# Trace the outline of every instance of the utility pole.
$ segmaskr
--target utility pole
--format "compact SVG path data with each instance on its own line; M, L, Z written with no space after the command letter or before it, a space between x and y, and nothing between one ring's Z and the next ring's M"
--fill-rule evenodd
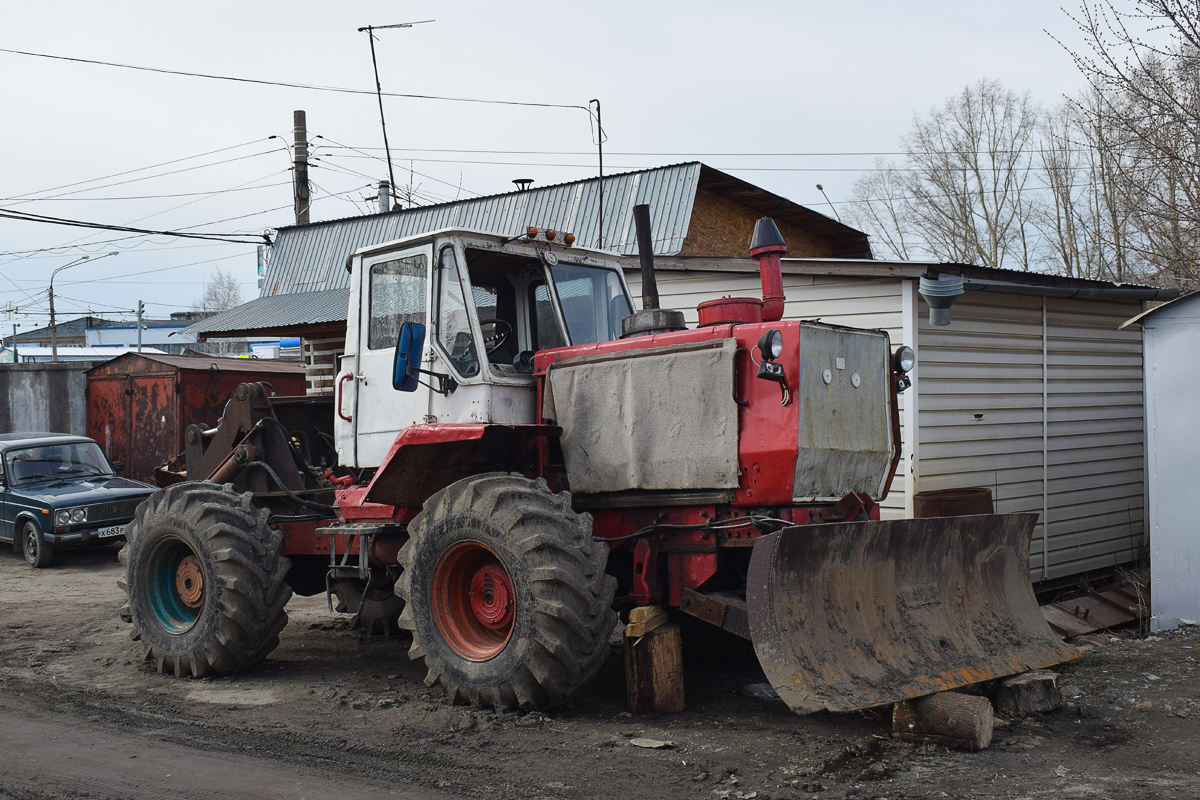
M13 335L11 340L12 358L12 363L18 363L17 348L17 324L14 319L14 315L16 311L14 302L10 300L5 303L5 320L12 322Z
M309 224L310 202L310 187L308 177L308 146L306 124L306 111L297 109L294 113L294 206L296 225L303 225Z
M425 20L420 21L377 26L368 26L360 27L358 31L368 33L372 61L376 85L381 121L381 126L389 175L389 183L392 192L390 196L391 206L395 205L395 182L389 144L387 137L381 86L378 69L374 42L375 42L374 30L378 29L401 28L410 28L414 25L433 22L436 20Z
M143 324L144 302L139 299L137 309L137 352L142 353L142 336Z

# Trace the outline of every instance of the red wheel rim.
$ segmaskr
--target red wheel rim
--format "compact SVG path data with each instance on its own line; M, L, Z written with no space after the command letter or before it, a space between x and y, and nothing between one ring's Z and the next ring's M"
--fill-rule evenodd
M431 598L434 621L443 639L455 653L471 661L486 661L501 652L511 637L515 619L516 599L510 576L496 554L478 542L463 542L453 546L442 555L434 572Z

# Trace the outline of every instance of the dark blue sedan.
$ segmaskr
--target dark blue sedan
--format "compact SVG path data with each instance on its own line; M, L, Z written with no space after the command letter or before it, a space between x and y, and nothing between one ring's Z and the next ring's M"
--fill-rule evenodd
M11 542L32 567L44 567L51 563L55 548L123 540L126 523L130 522L138 505L157 490L148 484L117 476L95 440L80 436L51 433L0 433L0 541Z

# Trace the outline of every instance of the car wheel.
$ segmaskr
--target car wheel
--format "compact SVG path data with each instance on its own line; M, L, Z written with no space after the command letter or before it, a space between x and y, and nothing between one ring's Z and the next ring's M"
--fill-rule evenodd
M45 541L40 529L34 521L26 521L22 527L20 535L22 551L26 561L31 567L42 568L51 564L53 557L53 547Z

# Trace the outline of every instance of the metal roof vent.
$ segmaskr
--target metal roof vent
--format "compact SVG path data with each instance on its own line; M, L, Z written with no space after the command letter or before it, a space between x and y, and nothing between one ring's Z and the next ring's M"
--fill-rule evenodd
M951 324L951 306L964 291L964 281L962 277L944 274L935 274L935 276L921 276L919 283L919 293L925 300L929 307L929 323L934 326L945 327Z

